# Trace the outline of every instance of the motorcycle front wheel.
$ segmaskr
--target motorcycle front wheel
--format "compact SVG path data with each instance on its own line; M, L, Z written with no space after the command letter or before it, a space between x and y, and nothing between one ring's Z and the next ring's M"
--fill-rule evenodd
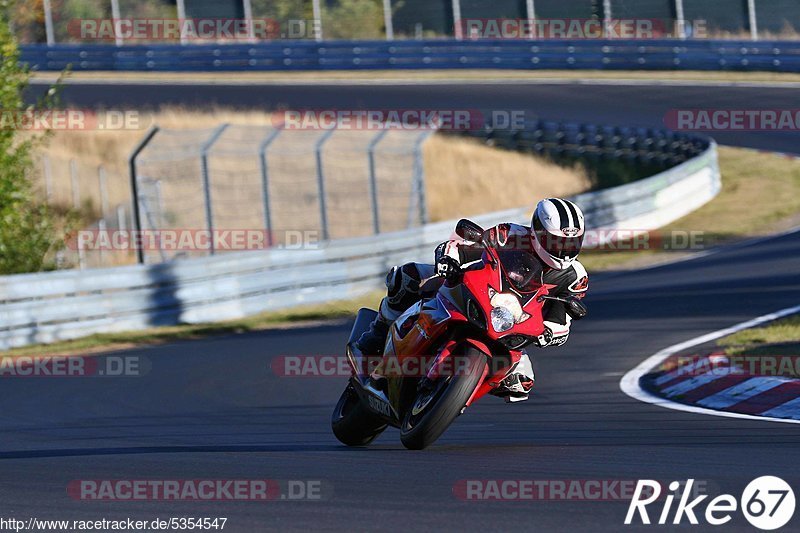
M401 441L406 448L418 450L427 447L438 439L460 413L481 379L486 365L486 356L479 349L469 346L463 355L453 356L465 363L459 366L460 371L424 384L411 408L406 412L401 427Z

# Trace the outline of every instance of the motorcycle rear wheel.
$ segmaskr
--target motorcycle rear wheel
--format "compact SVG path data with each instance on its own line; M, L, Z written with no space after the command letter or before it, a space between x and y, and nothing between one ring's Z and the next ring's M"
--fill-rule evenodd
M431 391L418 395L415 404L406 412L401 427L401 441L406 448L418 450L427 447L439 438L461 412L469 398L481 380L486 363L486 355L470 345L463 355L455 356L466 360L466 364L462 366L465 370L455 375L440 378L434 383Z
M350 383L341 395L333 412L331 422L333 433L339 441L348 446L366 446L378 437L386 429L387 424L361 404L358 395Z

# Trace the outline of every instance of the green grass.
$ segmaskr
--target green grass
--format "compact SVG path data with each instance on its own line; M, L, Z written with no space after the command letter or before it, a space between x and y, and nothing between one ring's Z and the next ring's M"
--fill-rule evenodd
M738 148L719 147L719 159L722 176L722 190L714 199L697 210L659 230L662 234L697 231L702 232L702 247L706 248L750 237L774 233L800 224L800 161L776 155ZM587 251L581 255L581 260L590 272L617 268L633 268L664 261L692 253L680 250L653 249L636 252L599 252Z
M779 320L764 326L744 330L718 340L718 345L724 348L725 352L730 355L800 355L800 315L795 315L784 319Z

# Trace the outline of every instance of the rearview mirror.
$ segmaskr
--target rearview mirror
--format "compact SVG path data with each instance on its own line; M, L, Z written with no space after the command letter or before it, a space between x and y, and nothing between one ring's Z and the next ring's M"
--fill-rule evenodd
M579 320L585 317L588 311L585 305L577 298L573 296L571 296L565 299L566 305L566 311L572 319Z
M461 219L457 224L455 230L456 234L467 241L478 243L481 243L484 231L479 225L472 221L467 219Z

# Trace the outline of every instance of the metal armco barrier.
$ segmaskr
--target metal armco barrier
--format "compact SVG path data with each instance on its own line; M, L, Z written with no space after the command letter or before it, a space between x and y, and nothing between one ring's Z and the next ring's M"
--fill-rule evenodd
M125 46L103 45L23 45L21 61L40 71L60 71L70 65L73 70L134 71L206 71L424 69L510 69L713 70L741 70L791 72L800 72L800 41L678 40L671 39L655 40L464 40L439 39L399 41L279 41L253 44L199 45L135 45Z
M206 322L240 317L264 311L351 297L382 286L383 277L390 266L411 260L432 261L434 246L451 236L455 220L374 236L330 241L315 249L294 250L274 248L266 251L233 253L182 261L101 269L17 275L0 278L0 349L78 337L94 333L138 329L159 325ZM707 142L705 150L699 155L652 177L617 187L578 195L572 199L584 208L589 228L634 228L638 230L655 229L690 212L713 198L721 187L715 142ZM472 217L485 227L503 221L528 223L529 207Z

